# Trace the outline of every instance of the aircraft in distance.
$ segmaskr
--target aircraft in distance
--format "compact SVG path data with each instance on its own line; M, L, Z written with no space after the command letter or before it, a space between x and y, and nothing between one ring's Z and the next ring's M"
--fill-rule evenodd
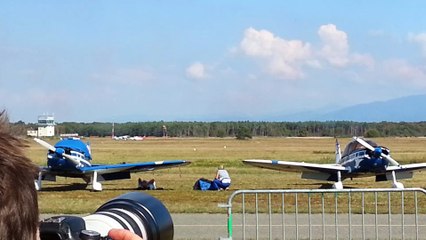
M129 135L125 135L123 136L113 136L112 139L117 140L123 140L127 141L128 140L137 141L141 141L145 140L146 137L144 136L136 136L130 137Z
M122 136L112 136L112 139L117 140L127 140L131 137L128 135L124 135Z
M244 160L243 163L261 168L265 168L282 171L295 172L301 172L301 178L328 181L334 181L333 188L338 189L343 189L342 180L349 178L376 176L376 181L385 181L392 180L392 188L404 188L403 184L396 179L405 179L412 178L414 172L419 171L426 168L426 163L418 163L401 165L390 156L390 150L384 146L380 146L371 140L367 140L357 137L353 137L353 140L346 147L342 155L338 141L336 140L336 164L320 164L300 162L295 162L272 160L257 160L259 159Z
M143 141L145 138L145 136L132 136L134 137L130 137L129 140L136 141Z
M52 181L56 181L56 176L76 178L82 178L87 184L91 184L94 191L102 191L102 185L100 181L116 180L123 179L130 179L130 174L134 172L149 171L166 168L182 166L189 164L191 162L184 160L172 160L151 162L125 163L108 165L94 164L91 163L92 158L91 154L90 145L85 143L78 138L70 138L62 139L53 146L46 142L35 137L34 140L44 147L48 149L47 158L47 167L40 167L40 171L38 177L35 181L36 190L40 190L42 186L42 180Z

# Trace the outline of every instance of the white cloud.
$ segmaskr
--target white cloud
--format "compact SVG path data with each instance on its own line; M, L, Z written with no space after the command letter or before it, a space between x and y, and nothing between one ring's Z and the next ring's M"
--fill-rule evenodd
M253 28L249 28L245 30L244 37L240 44L240 48L244 54L260 61L267 73L282 79L299 79L304 77L306 68L318 69L322 69L326 66L341 68L347 68L353 65L363 66L371 70L375 67L375 60L370 54L351 53L347 34L339 29L333 24L319 26L318 34L322 44L316 49L308 42L300 40L287 40L274 35L272 32L265 30L257 30Z
M391 59L393 60L388 60L383 63L384 72L388 74L390 77L395 78L399 81L403 78L404 84L413 84L419 86L426 87L426 73L425 69L418 67L410 65L407 61L398 59Z
M192 64L186 69L186 73L187 77L194 79L203 79L207 77L205 66L202 63L196 62Z
M423 55L426 57L426 33L422 33L418 34L409 34L408 38L410 42L413 42L419 44L422 50Z
M239 46L246 55L264 60L266 65L266 70L271 74L284 79L295 79L302 78L304 74L301 69L301 65L302 65L311 58L311 49L310 44L297 40L287 40L274 36L274 34L266 30L258 30L251 28L245 30L244 37Z
M367 69L371 70L375 67L376 63L375 59L369 54L363 54L350 51L349 41L346 32L340 30L333 24L328 24L320 26L318 33L323 45L322 46L318 53L319 57L318 61L319 60L324 60L330 64L331 66L341 68L345 67L346 68L355 65L367 67Z
M328 61L332 66L342 67L346 66L349 62L348 54L349 52L349 47L347 35L346 33L337 29L335 25L331 24L323 25L318 29L318 34L323 43L323 47L320 51L320 55Z

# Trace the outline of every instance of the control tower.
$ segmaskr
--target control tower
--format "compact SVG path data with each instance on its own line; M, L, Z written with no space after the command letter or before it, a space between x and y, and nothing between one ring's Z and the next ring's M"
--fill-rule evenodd
M28 135L36 137L51 137L55 135L55 128L54 115L45 114L43 115L38 116L38 127L37 131L28 131Z

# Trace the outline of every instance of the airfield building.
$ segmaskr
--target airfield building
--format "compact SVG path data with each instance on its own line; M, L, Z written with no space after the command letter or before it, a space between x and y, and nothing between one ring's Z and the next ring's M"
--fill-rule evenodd
M56 123L54 121L54 116L52 115L40 115L38 118L38 126L37 130L31 130L27 131L27 135L34 137L51 137L55 135L55 127Z

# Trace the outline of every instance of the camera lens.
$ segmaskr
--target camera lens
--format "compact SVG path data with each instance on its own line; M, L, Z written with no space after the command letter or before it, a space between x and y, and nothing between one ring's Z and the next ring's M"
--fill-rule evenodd
M127 229L135 233L146 240L169 240L173 239L174 232L172 219L166 207L157 199L147 194L138 192L133 192L124 194L107 202L97 209L95 213L83 218L86 224L86 229L99 232L102 236L106 236L109 230L113 228Z

